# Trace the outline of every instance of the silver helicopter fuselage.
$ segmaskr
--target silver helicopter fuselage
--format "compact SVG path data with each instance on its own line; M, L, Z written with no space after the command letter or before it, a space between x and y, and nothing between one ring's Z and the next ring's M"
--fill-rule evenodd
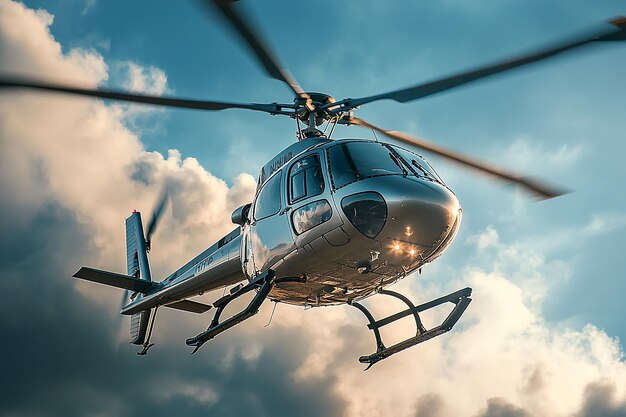
M422 157L396 146L368 140L347 139L343 140L306 139L291 145L262 168L254 201L233 212L233 221L241 226L200 254L160 283L148 294L123 308L122 314L131 314L159 305L186 298L253 278L267 269L273 269L278 277L305 277L304 282L285 282L277 284L268 295L271 300L297 305L312 306L330 305L357 301L402 278L440 256L456 235L461 219L461 210L457 198Z
M271 299L292 304L316 306L340 303L362 298L400 279L438 257L452 241L460 224L461 212L457 198L421 157L397 147L371 141L351 140L332 141L309 139L287 149L263 169L259 179L260 187L249 214L249 220L243 224L241 260L245 274L250 279L261 271L273 269L279 277L306 276L306 283L289 282L277 285L270 294ZM307 184L304 195L294 201L294 183L301 174L303 161L317 160L321 166L317 175L305 175L324 184L310 192ZM258 215L264 192L271 192L272 180L275 188L273 214L266 217ZM268 167L275 171L264 179ZM419 168L406 159L413 157ZM302 146L305 150L290 158Z

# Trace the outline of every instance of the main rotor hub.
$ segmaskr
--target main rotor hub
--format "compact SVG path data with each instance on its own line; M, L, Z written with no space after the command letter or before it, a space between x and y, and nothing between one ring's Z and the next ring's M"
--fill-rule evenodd
M315 126L319 126L327 120L328 118L325 110L317 110L320 108L337 101L331 96L323 93L311 92L305 93L310 97L314 110L315 119L314 122ZM300 107L298 113L298 119L304 123L310 125L311 117L310 119L311 112L306 105L307 100L301 97L294 98L294 103Z

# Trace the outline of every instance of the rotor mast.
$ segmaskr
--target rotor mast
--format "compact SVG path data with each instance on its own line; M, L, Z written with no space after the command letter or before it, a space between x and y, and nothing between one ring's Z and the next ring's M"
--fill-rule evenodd
M297 124L297 138L300 140L311 138L321 138L326 137L326 132L328 125L333 124L333 129L341 117L341 113L334 113L330 111L336 101L333 97L325 93L307 92L308 100L306 100L301 97L295 97L294 102L296 109L294 117ZM323 131L318 128L328 121L327 127ZM301 123L306 127L302 130Z

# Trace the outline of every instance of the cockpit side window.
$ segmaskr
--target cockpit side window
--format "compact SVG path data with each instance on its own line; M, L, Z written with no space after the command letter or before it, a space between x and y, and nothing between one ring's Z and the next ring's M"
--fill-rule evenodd
M268 180L259 193L256 199L254 214L254 217L257 221L278 213L280 211L281 203L281 173L280 171Z
M290 186L289 197L290 203L294 203L307 198L318 195L323 193L325 186L318 154L311 154L300 159L293 164L289 173L289 182Z

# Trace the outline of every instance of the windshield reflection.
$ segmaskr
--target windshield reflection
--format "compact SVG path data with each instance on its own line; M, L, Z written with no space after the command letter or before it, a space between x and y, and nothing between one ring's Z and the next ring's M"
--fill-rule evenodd
M369 141L353 141L340 143L328 149L328 157L333 185L336 190L348 184L367 178L385 175L415 176L443 183L430 165L419 155L398 146Z

